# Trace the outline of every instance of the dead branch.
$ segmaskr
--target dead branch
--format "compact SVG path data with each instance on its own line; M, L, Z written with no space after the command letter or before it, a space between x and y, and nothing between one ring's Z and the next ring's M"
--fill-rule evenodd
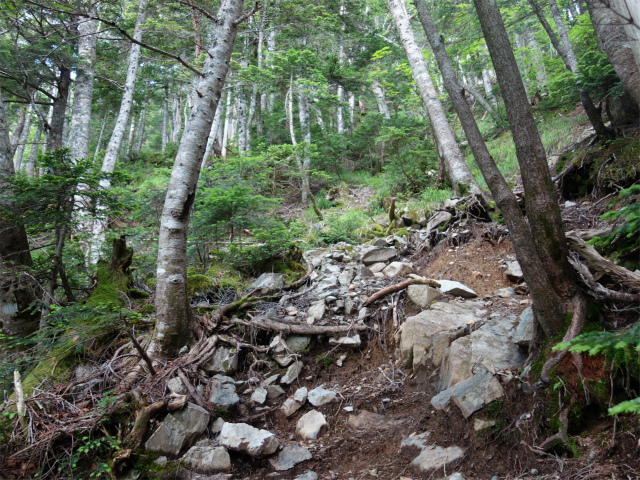
M179 367L176 371L177 375L185 386L187 390L196 403L198 405L208 411L207 404L205 401L196 390L182 370Z
M235 323L267 330L290 333L301 335L320 335L338 333L343 333L351 331L363 331L367 329L365 325L333 326L322 326L299 324L288 324L264 317L254 317L250 322L234 318L231 320Z
M568 259L570 263L577 272L579 277L583 282L587 288L589 294L595 298L601 300L607 299L629 303L640 303L640 294L634 294L616 291L607 288L595 281L595 280L588 268L583 264L575 254L571 254Z
M592 245L587 245L579 233L575 231L571 231L566 234L567 240L572 249L580 255L586 265L595 274L593 275L595 282L605 274L619 279L620 283L627 285L637 291L640 291L640 275L616 264L600 255Z
M314 269L313 264L309 261L306 258L305 261L307 265L307 270L304 276L299 279L291 284L287 286L284 287L283 290L291 290L295 289L304 284L309 277L312 273Z
M428 285L434 288L439 288L440 284L434 280L423 278L413 278L391 286L383 288L369 297L363 304L364 307L383 297L387 295L401 291L407 288L411 285L419 284Z
M219 339L224 342L232 345L239 349L243 348L250 349L256 352L260 353L264 353L269 351L269 347L260 347L246 343L242 342L234 337L229 337L222 335L218 335Z
M133 345L139 354L146 364L148 369L152 377L156 375L155 367L154 369L152 362L147 353L135 337L134 333L131 329L127 328L127 333Z

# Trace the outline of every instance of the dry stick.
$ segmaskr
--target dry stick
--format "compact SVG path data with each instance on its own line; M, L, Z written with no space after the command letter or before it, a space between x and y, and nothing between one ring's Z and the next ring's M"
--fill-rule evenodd
M302 335L319 335L335 333L342 333L354 330L359 331L363 331L369 328L364 325L334 326L321 326L297 324L288 324L273 320L266 317L254 317L251 322L244 321L236 318L232 319L233 322L247 326L254 327L267 330L290 333Z
M389 294L398 292L403 290L407 288L411 285L419 284L428 285L434 288L439 288L440 284L434 280L423 278L416 279L414 278L399 283L382 289L375 293L366 300L363 304L364 307L379 299Z
M291 290L295 289L304 284L311 274L313 272L314 268L312 263L306 259L305 258L305 262L307 263L307 270L305 274L305 275L298 280L289 285L284 287L283 290Z
M145 362L151 375L154 376L157 374L153 366L152 362L147 353L139 343L135 337L132 330L127 329L127 333L137 351Z
M270 348L268 347L260 347L256 346L246 343L242 342L234 337L228 337L223 335L219 335L219 339L224 342L233 345L238 349L245 348L250 349L256 352L261 353L269 352Z
M207 408L207 404L197 391L195 389L187 377L179 367L176 371L177 375L185 386L191 396L195 401L198 405L206 410Z
M580 279L582 280L589 290L590 294L597 299L608 299L630 303L640 303L640 294L633 294L611 290L596 282L588 268L583 264L580 261L576 256L573 256L568 259L570 264L574 267L577 272Z

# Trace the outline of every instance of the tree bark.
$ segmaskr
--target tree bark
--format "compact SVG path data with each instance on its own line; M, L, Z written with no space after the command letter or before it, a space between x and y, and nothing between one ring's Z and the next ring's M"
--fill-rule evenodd
M246 94L244 88L239 85L236 90L237 120L238 124L237 131L238 136L237 145L239 153L242 154L247 150L247 111Z
M57 95L53 102L51 120L49 123L47 147L47 151L51 152L63 147L63 136L66 110L71 79L70 75L71 71L68 67L60 65L57 82Z
M610 2L606 0L588 0L587 3L596 33L606 54L624 86L640 107L640 69L636 61L628 38L618 16L609 8ZM640 23L640 18L634 20Z
M133 103L133 97L139 64L140 52L140 45L132 43L129 52L127 74L125 84L125 88L116 122L106 151L102 166L102 172L110 173L114 171L116 164L119 152L129 119L130 114ZM140 0L137 15L133 36L136 41L141 41L143 31L142 26L146 19L148 0ZM100 181L102 188L109 188L111 183L107 180Z
M544 148L541 142L530 106L526 100L526 93L502 18L495 0L473 0L501 89L513 137L525 191L526 209L537 253L555 291L562 298L569 298L573 293L573 271L567 260L568 249L554 185L551 178Z
M300 126L302 137L302 142L305 144L302 153L302 160L300 160L300 156L296 155L301 176L301 182L302 190L301 199L304 204L312 195L310 188L309 170L310 164L310 159L309 150L311 142L310 119L310 102L307 96L300 92L298 96L298 101Z
M232 116L231 107L231 100L232 96L231 94L231 90L226 91L226 103L224 111L225 116L223 132L222 141L222 158L226 158L227 154L227 146L229 139L229 135L231 127Z
M93 90L96 49L96 20L87 16L79 16L77 29L78 35L78 55L73 106L70 124L69 144L72 160L85 159L89 157L89 136ZM92 6L89 15L95 17L97 10L97 6Z
M19 144L24 128L26 117L26 107L23 106L19 108L18 116L15 129L13 134L11 138L11 149L12 153L15 153Z
M32 105L30 104L25 114L24 122L22 130L15 151L14 163L16 172L21 170L22 166L22 161L26 145L30 131L32 114Z
M219 157L221 152L221 145L219 135L221 120L224 113L224 104L225 92L223 91L220 101L220 104L216 111L210 132L207 142L207 144L201 167L201 171L205 166L212 152L217 152L215 157Z
M482 72L483 87L484 87L486 99L493 107L497 107L497 100L493 94L491 77L489 69L483 69Z
M168 89L169 89L168 85L164 85L163 109L162 122L162 126L161 141L162 143L161 150L163 154L165 152L168 141L168 125L169 121L168 114L168 101L169 103L168 94Z
M161 221L158 250L156 300L156 330L151 350L154 354L165 358L175 356L180 348L189 341L190 333L189 326L191 315L188 300L186 278L186 256L188 224L207 139L221 95L235 41L242 10L242 0L222 0L214 27L213 40L209 46L203 69L204 76L197 82L194 104L179 146L169 184Z
M612 10L619 18L620 23L623 25L624 30L627 35L629 43L634 55L636 66L640 69L640 2L632 0L613 0L613 5L609 6Z
M379 113L386 119L390 119L390 112L387 105L384 91L377 80L372 81L372 88L377 104Z
M562 300L556 295L536 252L533 237L514 195L498 168L485 143L470 108L463 95L463 89L456 78L455 71L448 56L444 45L428 10L425 0L414 0L418 15L433 51L444 81L444 85L457 113L475 159L498 207L503 214L511 235L517 258L522 268L525 279L531 291L534 302L533 306L536 318L546 333L551 336L559 333L563 326L564 314Z
M143 106L142 111L140 115L139 121L137 129L138 130L134 150L136 153L140 153L142 148L144 138L146 123L146 119L147 105L146 102Z
M36 174L36 162L39 148L42 137L43 128L42 121L39 121L36 130L33 140L29 157L26 168L27 174L30 177L35 178Z
M103 138L105 129L108 119L109 113L111 113L107 111L104 116L103 119L102 124L94 153L94 163L100 151L100 147L102 143Z
M427 66L421 51L416 42L414 34L411 28L408 16L401 0L386 0L394 20L405 51L412 69L413 75L430 118L438 146L441 151L455 192L459 195L475 194L481 196L482 192L465 161L447 121L446 115L429 74Z
M461 86L474 97L474 99L480 103L483 108L498 122L502 122L502 120L497 112L489 102L489 101L482 96L476 89L465 83L461 83Z

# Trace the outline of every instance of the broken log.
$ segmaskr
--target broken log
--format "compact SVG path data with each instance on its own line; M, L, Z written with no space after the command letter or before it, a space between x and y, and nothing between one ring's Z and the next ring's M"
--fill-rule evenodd
M387 295L401 291L407 288L411 285L421 284L430 286L434 288L439 288L440 284L434 280L423 278L411 278L413 279L406 280L397 284L386 287L382 289L375 293L365 300L362 306L366 306L383 297Z

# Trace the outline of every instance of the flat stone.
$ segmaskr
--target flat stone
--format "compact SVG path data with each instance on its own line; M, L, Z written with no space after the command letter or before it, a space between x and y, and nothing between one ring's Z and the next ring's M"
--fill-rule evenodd
M395 427L404 422L401 420L389 420L383 415L366 411L362 411L357 415L349 415L347 422L350 427L360 430L381 430Z
M474 298L478 295L471 289L463 284L459 282L447 280L436 280L440 285L439 289L441 293L455 296L459 296L465 298Z
M210 420L210 414L200 406L190 403L183 409L169 413L150 437L145 444L145 449L151 451L161 453L165 455L177 456L182 449L193 444L205 430Z
M403 277L414 271L412 264L405 262L396 262L398 261L390 263L387 267L385 267L382 273L389 278Z
M294 400L295 400L303 404L307 401L308 393L308 389L305 387L300 387L302 388L297 389L293 396Z
M289 398L281 405L281 410L284 414L287 417L291 416L301 408L303 404L301 402L297 401L293 398Z
M295 355L277 355L273 357L276 362L282 367L288 367L292 363L295 361L296 357Z
M289 470L302 462L313 458L312 454L306 447L291 445L289 446L285 446L278 454L276 458L272 458L269 460L271 464L276 471L284 471Z
M187 395L188 391L181 379L177 377L172 378L167 380L166 385L170 392L174 394L181 395Z
M296 434L303 439L313 440L317 439L322 429L328 425L325 416L321 413L315 410L311 410L301 417L298 421L296 427Z
M301 361L297 361L291 365L287 370L286 374L284 375L279 383L288 385L294 382L298 377L305 365Z
M432 302L436 301L442 298L442 294L439 290L429 286L430 285L410 285L407 290L408 295L411 301L417 305L423 308L428 308Z
M362 278L368 278L373 277L373 273L370 268L367 267L363 265L359 265L356 270L358 276Z
M465 450L457 446L453 446L445 448L433 445L426 445L428 432L421 434L412 434L401 442L401 447L413 446L421 449L421 453L411 462L414 466L425 472L438 469L448 465L453 462L463 457Z
M318 480L318 474L312 471L308 471L294 478L296 479L293 480Z
M285 285L284 280L284 275L276 273L264 273L253 283L252 288L257 289L271 291L278 290L282 289Z
M251 400L257 404L261 405L265 403L267 399L267 391L266 389L262 387L258 387L252 394L251 396Z
M444 211L440 211L430 218L426 225L426 230L428 232L441 226L446 224L452 217L451 213Z
M372 265L371 265L369 269L372 273L372 276L375 276L375 274L380 273L386 268L387 264L385 263L377 263Z
M473 421L474 431L478 432L488 428L493 427L496 423L496 421L487 419L483 419L475 417L474 417Z
M369 309L366 307L364 307L360 309L358 313L358 320L363 320L367 317L369 313Z
M267 388L267 395L268 399L273 399L277 398L285 393L283 389L280 386L276 385L272 385Z
M299 353L303 351L308 348L311 342L312 338L311 336L303 335L291 335L286 338L285 342L288 349L295 353ZM315 318L319 319L320 317Z
M355 270L352 268L347 268L339 275L338 280L341 286L349 286L353 280L355 276Z
M498 290L494 291L494 295L495 295L502 298L506 298L515 297L517 294L515 290L511 287L505 287L507 288L496 289Z
M325 389L321 387L317 387L309 392L307 399L313 406L318 407L329 403L333 403L338 401L336 393L330 390Z
M307 313L309 317L313 317L314 321L320 320L324 316L326 307L324 300L314 303L308 310Z
M256 428L244 423L234 423L226 422L223 427L220 436L219 442L228 449L248 454L254 457L261 458L272 454L277 450L279 443L274 434L266 430Z
M514 343L524 346L529 346L533 340L534 334L534 327L535 319L532 307L527 307L522 313L519 318L519 323L516 329L513 339Z
M507 262L507 268L505 274L509 280L515 283L518 283L522 281L524 277L520 264L516 261Z
M313 249L303 252L303 258L311 263L315 267L313 268L320 266L322 262L325 257L325 253L326 253L324 249Z
M373 243L374 246L377 247L381 248L383 247L387 247L388 244L387 243L386 239L380 238L376 238Z
M211 360L204 368L209 374L214 374L218 373L226 375L233 374L237 370L238 362L238 355L236 350L221 346L217 348Z
M367 266L380 262L384 263L388 262L392 260L396 257L398 253L395 248L376 248L369 251L362 256L362 263Z
M235 405L239 402L239 398L237 394L234 380L230 377L218 374L213 377L210 382L210 392L209 402L219 408L227 409Z
M223 470L229 470L231 467L231 460L226 448L222 447L202 446L194 446L189 449L182 459L185 467L196 472L205 474Z
M337 338L329 338L329 346L339 346L347 348L359 348L361 345L361 339L359 334L356 334L352 336L348 336Z
M213 433L219 433L224 425L225 421L222 417L218 417L212 424L210 428L210 432Z
M344 300L344 314L346 315L350 315L355 312L357 307L355 302L352 298L348 297L347 296Z
M464 417L467 418L476 411L480 409L485 405L503 396L505 392L499 382L490 371L484 370L467 379L457 383L452 387L439 393L431 399L431 403L437 410L443 410L452 398L461 410Z

